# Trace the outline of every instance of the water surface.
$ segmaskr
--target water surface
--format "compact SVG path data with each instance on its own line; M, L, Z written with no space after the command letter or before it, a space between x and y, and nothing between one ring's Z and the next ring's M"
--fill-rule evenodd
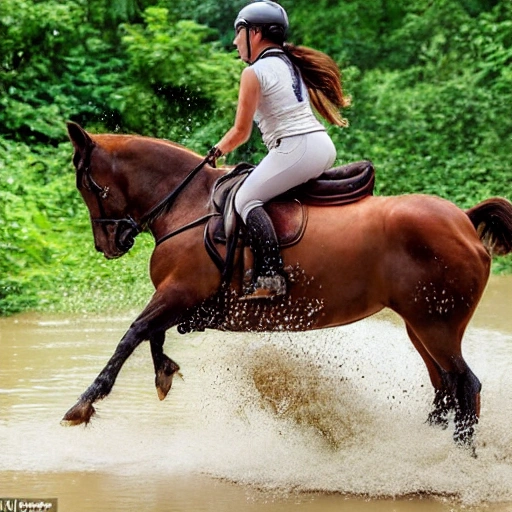
M255 335L210 332L183 336L169 332L165 351L181 365L184 379L178 379L164 403L157 399L149 347L143 343L124 366L112 394L97 405L98 414L89 427L62 428L59 420L100 371L135 314L114 316L66 316L22 315L0 320L0 496L58 497L60 511L82 512L102 510L137 511L243 510L256 511L413 511L512 510L512 316L510 310L512 279L494 277L464 340L464 357L483 383L481 420L477 434L477 459L452 445L451 432L430 428L424 423L433 397L426 370L397 318L388 313L345 327L301 334Z

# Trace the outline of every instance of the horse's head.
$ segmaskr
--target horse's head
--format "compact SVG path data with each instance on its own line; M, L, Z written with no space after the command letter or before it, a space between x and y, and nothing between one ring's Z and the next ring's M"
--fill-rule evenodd
M135 236L141 231L141 227L135 221L128 210L126 177L116 169L116 156L115 145L123 143L121 138L116 140L114 136L107 136L110 144L105 145L100 142L102 136L92 137L76 123L68 123L68 133L74 148L73 162L76 169L76 184L89 210L96 249L104 254L106 258L111 259L119 257L129 251L133 245Z
M198 154L178 144L158 139L133 135L89 134L76 123L68 123L68 133L75 150L73 160L76 170L76 184L89 210L96 248L109 259L123 256L133 245L135 236L147 227L157 239L161 234L159 230L166 227L159 220L176 204L174 213L185 218L196 218L198 205L208 206L209 191L213 183L224 171L211 168ZM181 197L186 187L187 193L185 198ZM201 175L190 183L197 174Z

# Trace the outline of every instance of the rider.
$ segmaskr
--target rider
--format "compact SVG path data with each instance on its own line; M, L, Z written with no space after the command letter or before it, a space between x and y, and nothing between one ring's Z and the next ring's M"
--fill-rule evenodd
M336 156L335 147L325 128L314 115L310 103L330 123L340 126L347 126L347 121L341 117L339 109L349 105L349 99L343 95L340 72L335 62L324 53L305 47L297 47L285 41L288 28L287 12L278 4L268 0L251 2L239 12L234 25L236 34L234 43L242 60L250 65L241 73L238 103L234 125L208 153L212 161L246 142L251 134L253 120L257 123L269 152L248 177L235 196L235 208L247 227L255 260L254 288L245 298L265 298L286 294L286 281L277 237L271 220L262 206L269 200L319 175L332 166Z

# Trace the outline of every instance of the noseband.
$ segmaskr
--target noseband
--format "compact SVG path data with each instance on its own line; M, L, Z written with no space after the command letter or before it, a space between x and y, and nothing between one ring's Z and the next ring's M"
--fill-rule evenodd
M107 218L104 207L104 201L108 200L109 188L108 186L101 187L93 178L90 171L90 152L86 161L81 160L77 168L77 188L80 189L85 177L86 183L86 187L95 195L100 213L100 218L91 219L92 223L101 225L107 239L109 235L108 226L113 224L115 232L115 247L124 254L130 250L134 244L136 236L143 231L144 227L164 209L174 202L178 196L185 188L194 177L204 166L209 160L208 156L201 161L184 179L175 189L168 194L145 214L143 215L138 224L129 214L124 218L117 219L113 218ZM183 228L177 231L183 231ZM199 220L203 221L203 217ZM166 238L170 238L168 234Z

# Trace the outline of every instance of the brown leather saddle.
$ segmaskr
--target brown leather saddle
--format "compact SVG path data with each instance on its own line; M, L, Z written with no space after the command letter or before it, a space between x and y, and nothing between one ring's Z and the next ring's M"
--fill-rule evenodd
M276 198L264 206L274 225L281 247L289 247L299 242L303 235L307 225L308 205L340 206L354 202L373 194L375 179L374 165L370 161L364 160L329 169L318 178L299 186ZM215 210L219 215L210 219L205 230L204 239L206 250L221 272L225 280L230 280L235 250L244 236L244 227L234 209L234 198L238 190L253 169L253 165L242 163L230 172L217 180L211 198L211 202ZM226 258L222 257L217 248L217 244L226 245Z

